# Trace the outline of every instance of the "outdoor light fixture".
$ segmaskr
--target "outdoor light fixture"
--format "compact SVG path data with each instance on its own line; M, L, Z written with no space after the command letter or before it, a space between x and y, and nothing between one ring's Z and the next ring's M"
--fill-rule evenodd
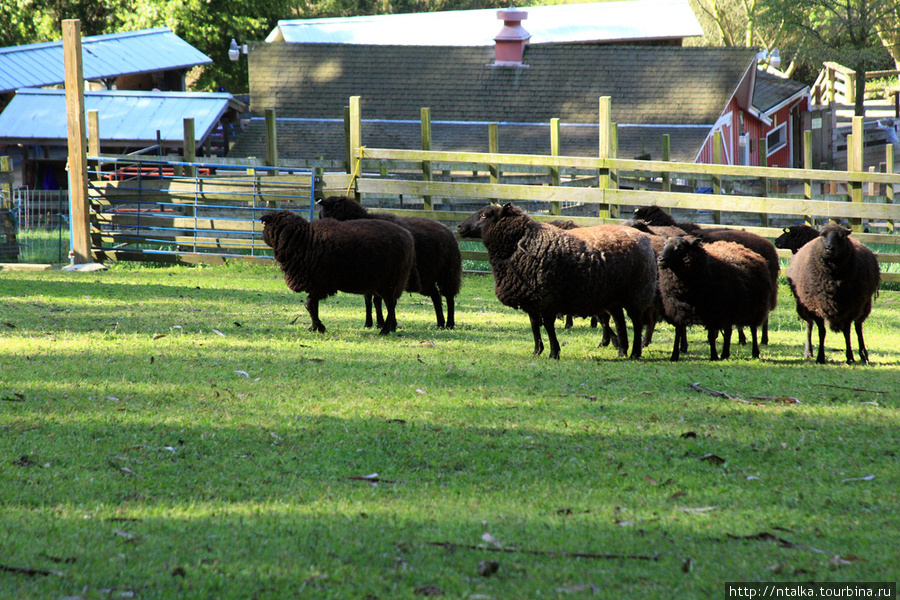
M781 66L780 52L777 48L770 51L764 49L758 52L756 56L757 60L761 62L767 62L768 65L776 69Z
M236 40L232 38L229 48L228 52L228 56L231 61L234 62L238 60L240 55L240 50Z

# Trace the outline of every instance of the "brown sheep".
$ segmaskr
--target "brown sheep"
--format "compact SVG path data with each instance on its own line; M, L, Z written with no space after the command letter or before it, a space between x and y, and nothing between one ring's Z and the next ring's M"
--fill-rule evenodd
M319 318L318 305L320 301L340 291L355 294L373 294L383 299L387 308L387 318L380 332L383 336L397 329L395 310L397 300L405 289L413 271L415 249L412 235L403 228L384 221L368 220L345 223L331 219L322 219L309 222L296 213L283 210L265 214L260 219L264 226L263 239L273 250L275 259L284 273L287 286L293 291L309 293L305 304L312 321L310 331L325 332L325 327Z
M826 334L826 323L832 331L844 333L846 362L853 363L854 359L851 345L850 328L852 323L857 335L859 356L862 363L868 363L868 354L863 337L862 324L870 313L873 299L880 283L880 271L877 259L873 252L850 236L850 231L837 225L828 225L822 228L817 238L801 247L791 259L786 276L795 299L798 314L806 323L806 337L803 355L805 359L812 355L812 324L817 324L819 343L816 363L825 364L824 342Z

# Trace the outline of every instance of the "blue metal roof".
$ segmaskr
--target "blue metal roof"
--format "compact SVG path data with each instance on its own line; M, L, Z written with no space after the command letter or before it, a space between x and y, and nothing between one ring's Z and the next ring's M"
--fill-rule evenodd
M184 137L183 118L194 117L195 136L199 145L207 138L230 105L240 108L240 104L228 93L152 92L134 91L85 91L85 110L98 110L100 137L103 146L136 147L153 146L157 141L157 129L164 145L181 147ZM28 88L20 90L0 115L0 145L18 143L29 144L66 145L68 135L65 90Z
M432 46L491 46L503 23L497 18L497 9L472 10L294 20L281 20L267 38L267 42ZM702 36L703 31L687 0L628 0L592 3L522 7L529 15L521 24L531 35L530 44L642 41Z
M131 32L86 37L82 39L83 73L85 80L97 80L131 74L187 68L213 62L210 58L174 34L170 29L164 27ZM63 41L9 47L0 49L0 94L22 88L57 85L65 82Z

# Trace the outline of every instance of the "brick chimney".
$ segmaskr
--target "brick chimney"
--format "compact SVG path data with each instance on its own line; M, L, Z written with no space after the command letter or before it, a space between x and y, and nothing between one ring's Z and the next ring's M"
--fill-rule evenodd
M512 8L497 10L497 18L503 20L504 24L500 31L494 39L495 43L495 66L526 66L522 63L525 47L532 35L521 26L521 22L527 18L527 11Z

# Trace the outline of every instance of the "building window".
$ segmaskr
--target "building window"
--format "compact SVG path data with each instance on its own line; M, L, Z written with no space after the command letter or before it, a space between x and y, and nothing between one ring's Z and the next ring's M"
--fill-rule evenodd
M779 125L766 135L767 147L767 156L770 156L787 145L787 131L786 127L787 123L786 122Z

